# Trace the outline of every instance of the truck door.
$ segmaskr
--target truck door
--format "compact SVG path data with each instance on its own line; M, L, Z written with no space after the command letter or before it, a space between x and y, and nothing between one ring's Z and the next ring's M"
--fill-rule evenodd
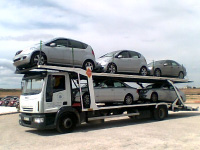
M46 92L46 96L44 104L45 111L48 112L54 112L56 111L63 106L67 106L71 105L71 94L69 88L70 90L70 84L66 84L69 83L69 79L68 76L62 75L49 75L47 81Z

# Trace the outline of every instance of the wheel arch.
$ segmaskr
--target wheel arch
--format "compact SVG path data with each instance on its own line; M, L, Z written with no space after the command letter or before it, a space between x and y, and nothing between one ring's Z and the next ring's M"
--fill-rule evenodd
M162 75L162 70L158 67L154 69L153 73L155 76L155 71L158 70L160 71L161 77Z
M91 59L87 59L82 63L84 64L89 61L93 63L93 65L95 65L94 61Z
M46 60L47 61L48 61L46 53L43 51L41 51L41 54L43 54ZM33 55L37 53L40 53L40 50L35 50L37 51L32 52L31 57L32 58ZM30 60L31 60L32 59L30 59Z
M183 75L183 79L185 75L184 72L185 71L179 71L178 76L179 78L181 72Z
M133 94L129 93L127 93L124 98L124 100L126 96L130 95L133 99L134 102L134 98Z
M54 123L55 127L56 126L59 120L59 118L65 114L70 114L75 117L76 121L76 124L80 124L80 119L81 121L80 116L77 110L69 106L64 107L60 108L56 114L55 120Z

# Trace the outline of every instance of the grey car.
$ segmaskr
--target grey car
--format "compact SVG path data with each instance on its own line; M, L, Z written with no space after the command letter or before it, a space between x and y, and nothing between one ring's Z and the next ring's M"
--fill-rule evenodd
M132 104L139 99L139 95L136 88L131 87L125 83L117 80L106 80L104 81L94 81L94 89L95 99L96 103L110 103L119 102L123 103L127 105L131 105ZM85 108L89 107L90 101L89 93L88 92L88 88L84 87L86 88L82 88L82 92L83 104ZM75 99L76 102L80 102L80 97L79 90L73 91Z
M182 65L181 65L175 61L173 60L159 60L161 61L156 61L149 64L148 65L148 69L150 70L150 74L156 76L160 77L161 76L168 76L177 77L182 79L187 75L186 68Z
M103 67L103 71L106 72L113 73L124 72L142 74L140 75L146 76L148 73L146 60L143 55L137 52L129 50L118 50L120 51L115 51L104 55L100 57L97 61Z
M70 66L86 68L88 66L90 66L92 70L95 68L96 64L94 52L91 46L88 45L82 42L77 41L72 39L62 38L56 38L54 39L44 43L41 45L42 49L41 54L40 51L40 44L18 51L13 59L14 63L13 63L18 69L22 69L28 67L33 66L39 63L43 65L46 64L54 64Z
M168 102L174 102L174 101L177 97L177 95L175 91L173 86L168 83L160 84L161 83L156 83L154 84L148 85L148 86L144 88L139 90L140 99L147 100L149 100L153 102L159 102L157 101ZM184 93L177 88L176 88L179 92L181 97L183 100L184 103L186 101L186 97Z

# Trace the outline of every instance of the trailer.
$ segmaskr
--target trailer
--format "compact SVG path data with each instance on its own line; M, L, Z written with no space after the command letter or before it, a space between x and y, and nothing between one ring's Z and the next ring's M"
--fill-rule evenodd
M78 68L72 68L56 66L43 65L40 65L21 71L15 73L25 74L22 80L22 94L20 97L20 107L19 124L26 127L41 129L57 129L58 132L63 133L72 132L76 126L84 122L88 123L92 121L99 120L103 122L106 118L125 116L132 118L142 118L153 117L157 120L164 120L168 115L168 111L197 111L199 108L193 108L185 105L178 91L174 86L174 83L185 83L190 82L186 79L181 79L160 77L146 76L132 75L120 74L98 73L93 73L89 67L85 70ZM110 80L114 79L126 82L132 82L140 84L143 83L162 83L167 82L173 86L177 95L177 99L172 103L161 102L155 103L140 101L131 105L126 105L119 103L113 103L112 105L108 105L105 103L96 103L93 82L95 80L103 80L106 79ZM86 102L83 98L83 87L81 84L84 82L87 86L87 90L89 94L89 97ZM73 89L76 84L75 90L79 92L79 97L80 101L75 101L74 96L74 91Z

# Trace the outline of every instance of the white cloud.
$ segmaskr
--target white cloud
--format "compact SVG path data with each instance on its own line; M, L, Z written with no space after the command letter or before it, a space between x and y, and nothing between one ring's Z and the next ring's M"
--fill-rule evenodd
M114 50L123 49L130 49L138 51L144 55L148 61L163 59L173 59L186 66L188 73L188 77L200 86L197 76L200 74L195 70L200 70L199 63L200 50L199 52L200 42L199 28L200 24L200 2L197 0L172 0L174 1L165 0L161 1L157 0L147 1L149 0L125 0L108 0L87 0L83 1L79 0L68 1L64 0L36 0L32 1L20 0L9 1L3 0L0 3L0 33L1 31L0 40L1 41L0 50L1 54L0 59L0 65L14 71L12 64L12 59L16 51L39 42L41 40L45 41L54 37L68 37L82 41L92 46L97 57ZM2 76L1 76L3 80L7 80ZM8 62L5 60L11 60Z

